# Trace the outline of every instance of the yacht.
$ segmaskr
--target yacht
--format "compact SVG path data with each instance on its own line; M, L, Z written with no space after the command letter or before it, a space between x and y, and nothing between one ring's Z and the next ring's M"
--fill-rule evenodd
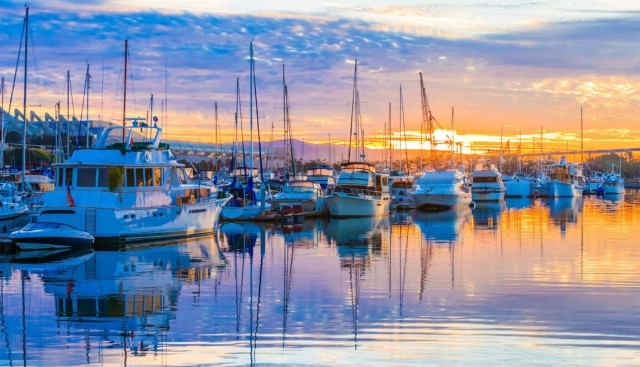
M415 209L416 205L413 199L412 194L415 178L414 176L401 174L394 174L389 176L390 188L390 192L392 200L391 207L397 210L408 210Z
M161 143L161 128L138 123L135 119L130 125L111 126L104 129L94 148L76 150L68 160L54 165L56 172L55 188L44 193L43 204L36 216L36 222L51 222L67 224L94 237L96 243L122 243L157 240L212 233L217 225L222 206L230 200L231 196L217 189L216 185L202 185L191 181L182 164L178 164L167 143Z
M471 175L472 179L471 190L473 201L500 201L504 200L505 194L505 185L502 180L502 176L494 164L486 162L482 162L477 164Z
M439 210L451 208L459 206L469 206L472 202L472 197L471 192L465 181L465 175L460 169L438 169L426 171L417 181L413 191L412 196L418 208L422 210Z
M362 162L348 162L342 164L340 172L333 193L325 198L325 202L330 216L337 217L351 217L388 215L391 201L389 190L388 175L383 173L377 173L373 164Z
M271 207L277 209L283 206L289 206L294 207L297 205L301 206L303 215L306 216L317 216L326 214L326 209L324 201L324 192L319 183L315 182L300 180L288 181L280 193L275 194L271 200Z
M547 197L573 197L582 196L582 192L584 188L584 183L582 171L582 166L567 162L565 157L563 156L558 163L552 166L549 175L549 179L545 185L545 189Z
M608 195L606 194L619 195L625 193L624 180L621 175L622 174L612 172L605 175L602 181L601 189L603 194Z
M321 187L324 190L325 194L330 194L333 190L335 186L335 173L333 168L326 166L320 166L311 168L306 171L307 180L313 182L317 182Z
M19 217L27 213L29 209L27 203L23 200L22 196L17 194L17 188L15 184L11 182L0 182L0 220L7 220Z

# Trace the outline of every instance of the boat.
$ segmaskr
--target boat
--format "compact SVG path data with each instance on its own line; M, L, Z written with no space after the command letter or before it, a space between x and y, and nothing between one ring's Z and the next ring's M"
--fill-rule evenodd
M132 121L132 125L106 127L94 148L77 150L65 163L54 164L57 179L54 190L45 192L43 205L38 211L36 221L63 223L70 225L95 237L96 242L117 242L121 243L158 240L213 233L219 218L222 206L230 200L231 196L212 185L201 185L190 180L182 164L178 163L167 143L161 143L161 128Z
M328 166L316 166L306 170L307 181L315 182L319 183L325 194L330 194L335 187L335 174L334 169Z
M325 201L330 216L340 217L380 216L389 214L391 200L389 189L388 174L377 172L374 165L365 161L364 146L364 138L362 132L359 98L359 93L357 87L357 59L354 68L353 96L351 122L356 126L351 126L355 132L355 153L360 152L359 156L362 161L351 161L351 139L349 146L349 150L347 162L341 164L341 168L336 182L336 186L332 194L326 197Z
M46 175L29 173L31 174L25 174L24 179L24 184L22 188L18 187L18 191L22 191L25 198L25 202L34 212L42 205L44 192L52 190L55 186L52 179Z
M413 199L412 194L415 178L415 176L399 174L393 174L389 176L390 188L390 192L392 199L391 208L398 210L411 210L416 208L416 205Z
M376 172L375 168L372 164L364 162L348 162L342 164L335 188L332 194L325 198L325 202L330 216L339 217L378 216L384 215L388 215L391 201L389 190L388 175L383 173Z
M29 210L28 206L21 196L17 194L17 190L16 185L10 182L0 182L0 220L10 220L25 215Z
M301 205L303 216L318 216L326 214L327 211L324 202L325 195L319 183L310 181L295 180L289 182L284 186L283 191L274 195L271 201L271 207L277 209L283 206L295 207L297 205Z
M563 156L558 163L550 167L549 178L545 185L545 190L547 197L573 197L582 196L582 193L584 186L582 171L582 167L583 166L567 162L565 157Z
M625 193L625 187L624 180L622 176L622 157L620 157L619 171L615 173L615 164L612 164L611 168L611 172L607 173L602 180L602 184L601 188L602 194L607 195L621 195Z
M519 174L521 175L516 175L507 181L505 181L503 175L503 180L505 187L505 198L527 198L536 196L538 186L540 185L540 180L535 177L526 176Z
M620 173L611 172L605 175L602 184L601 188L604 195L621 195L625 193L624 179L622 177Z
M461 170L453 168L454 169L439 169L426 171L416 182L412 195L418 209L427 211L430 210L440 210L452 208L459 206L469 206L472 202L472 194L465 182L465 178L464 174Z
M245 164L235 169L232 176L233 182L229 185L229 189L234 195L234 199L222 208L222 220L270 220L274 218L271 212L271 206L266 197L267 192L264 184L263 186L262 153L259 149L260 165L260 169L253 166L253 120L254 122L253 112L255 107L257 112L257 100L254 107L255 79L255 67L253 53L253 41L250 46L250 125L251 131L249 161L248 169ZM236 106L235 119L236 137L241 121L240 94L239 82L237 79L236 88ZM234 144L234 161L237 161L237 152ZM246 159L246 154L244 154L244 142L243 144L243 164ZM256 115L256 124L259 118Z
M486 162L479 162L476 166L471 175L472 181L471 185L472 201L500 201L504 200L505 192L505 185L502 180L502 176L494 164Z
M21 229L11 233L6 237L11 240L16 244L17 248L23 251L28 250L67 249L90 248L94 242L94 237L90 234L63 223L43 222L31 222Z

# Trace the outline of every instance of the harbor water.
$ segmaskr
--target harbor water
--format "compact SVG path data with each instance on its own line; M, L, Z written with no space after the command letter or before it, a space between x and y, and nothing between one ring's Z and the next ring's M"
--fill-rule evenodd
M508 199L502 204L479 204L474 208L427 213L417 211L395 212L385 218L315 219L301 223L273 224L221 222L215 235L179 241L110 248L75 254L1 254L0 264L0 366L189 366L193 365L436 366L640 366L640 192L630 189L624 196L553 199Z

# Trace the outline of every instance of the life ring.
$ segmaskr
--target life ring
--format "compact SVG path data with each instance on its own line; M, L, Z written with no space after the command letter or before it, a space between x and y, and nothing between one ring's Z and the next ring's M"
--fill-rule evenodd
M149 151L145 151L144 155L143 156L143 160L146 164L147 163L151 160L151 153Z

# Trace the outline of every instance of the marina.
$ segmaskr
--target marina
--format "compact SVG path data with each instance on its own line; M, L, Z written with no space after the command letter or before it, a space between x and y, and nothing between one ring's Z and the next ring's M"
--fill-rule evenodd
M549 2L533 2L512 8L494 0L472 6L456 4L327 3L211 4L148 4L134 0L116 6L102 1L83 4L65 0L24 6L24 18L12 5L0 14L7 51L0 55L0 258L0 366L521 366L640 366L640 168L634 119L638 97L636 56L638 6L583 1L568 7Z
M630 189L623 197L507 198L501 203L488 202L441 212L393 211L389 216L336 219L317 218L294 224L223 222L213 235L161 243L129 244L116 250L99 250L38 262L12 253L0 255L0 365L134 365L138 366L303 364L308 365L409 365L519 365L524 360L555 366L634 365L640 363L640 307L640 253L636 245L640 193Z

